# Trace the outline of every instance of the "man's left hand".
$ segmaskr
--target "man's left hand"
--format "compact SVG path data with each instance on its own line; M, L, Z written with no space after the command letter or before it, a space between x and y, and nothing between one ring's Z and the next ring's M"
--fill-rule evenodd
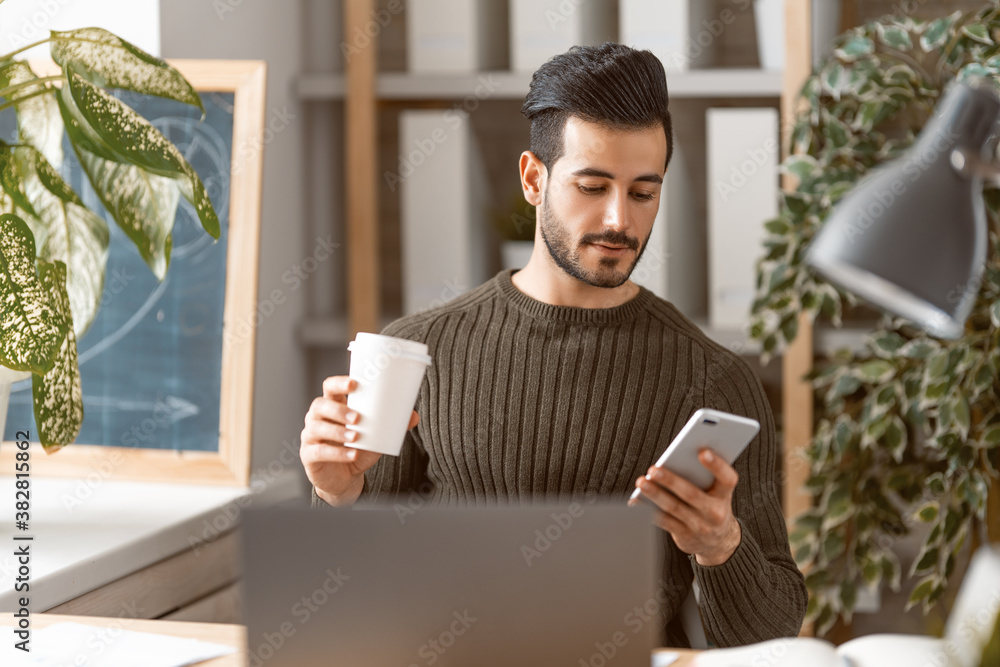
M718 565L727 561L741 543L741 529L732 511L732 496L738 480L738 474L732 466L708 449L703 449L699 454L699 461L716 477L712 486L703 491L683 478L663 468L650 467L647 476L636 479L636 486L659 509L653 521L657 526L670 533L677 547L683 552L695 555L698 563L704 566ZM638 498L629 502L629 507L641 501Z

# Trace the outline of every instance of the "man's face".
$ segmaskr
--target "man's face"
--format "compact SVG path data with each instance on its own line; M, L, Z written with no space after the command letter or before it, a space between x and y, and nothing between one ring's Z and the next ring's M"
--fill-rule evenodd
M556 264L568 274L589 285L608 288L618 287L628 279L646 247L658 208L667 149L665 134L661 126L638 130L614 130L570 116L564 130L564 154L556 161L547 177L538 216L541 235Z

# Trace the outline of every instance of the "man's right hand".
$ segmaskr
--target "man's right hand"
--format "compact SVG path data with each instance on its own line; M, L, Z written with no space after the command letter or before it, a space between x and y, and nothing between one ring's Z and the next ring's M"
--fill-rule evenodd
M347 430L346 424L356 425L362 417L347 408L347 394L356 389L358 383L348 376L330 376L323 381L323 395L314 399L305 417L305 425L301 435L300 457L308 478L316 490L318 496L330 505L348 505L354 503L360 495L363 487L365 471L372 467L382 454L354 448L344 445L353 442L361 435L355 431ZM419 421L419 414L414 410L407 428L413 428Z

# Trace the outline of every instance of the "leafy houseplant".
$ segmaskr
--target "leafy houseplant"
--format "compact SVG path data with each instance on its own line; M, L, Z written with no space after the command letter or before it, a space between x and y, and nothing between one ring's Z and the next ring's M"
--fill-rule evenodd
M14 378L10 371L31 372L34 412L40 442L49 453L75 440L84 416L76 343L93 321L100 305L108 254L109 230L103 218L87 208L60 175L65 134L81 167L106 210L135 245L155 276L162 281L170 264L171 233L180 196L191 202L205 231L217 239L220 233L219 222L203 183L179 150L141 115L103 89L114 88L172 99L204 110L198 93L176 69L101 28L53 32L49 38L0 57L0 111L10 108L17 114L17 143L0 142L0 365L7 382ZM48 42L59 74L39 78L27 63L13 58L23 50Z
M980 540L985 531L988 497L1000 463L1000 191L987 186L983 193L990 227L988 260L981 284L955 286L956 294L973 289L978 296L963 337L956 341L936 340L900 320L885 317L867 338L865 355L843 350L809 375L818 393L818 421L806 456L811 471L806 485L814 506L798 518L790 537L797 562L806 571L811 597L807 617L823 635L839 617L850 622L860 587L900 587L901 565L891 546L919 522L930 531L909 572L913 580L907 608L921 603L925 615L943 595L966 543ZM819 66L802 90L808 108L795 120L791 153L782 168L797 178L797 186L783 194L780 217L767 222L766 256L758 263L758 289L750 329L769 357L796 337L800 313L840 324L844 308L855 300L806 270L803 252L833 206L862 176L904 152L928 119L948 82L975 77L1000 82L1000 5L993 0L976 12L953 14L930 22L891 17L851 30L838 38L833 55Z

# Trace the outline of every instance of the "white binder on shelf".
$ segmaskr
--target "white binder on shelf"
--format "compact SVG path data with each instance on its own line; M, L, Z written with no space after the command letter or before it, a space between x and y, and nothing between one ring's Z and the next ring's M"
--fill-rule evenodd
M572 46L600 44L606 41L617 41L618 32L616 3L611 0L510 0L510 40L511 70L531 73L553 56L565 52Z
M778 215L779 175L779 115L774 108L714 108L707 111L708 169L709 321L713 328L740 329L748 324L756 283L756 262L763 253L764 223Z
M710 4L702 0L619 0L619 12L620 42L639 49L649 49L660 59L667 71L682 71L712 65L715 37L706 25Z
M400 156L393 179L401 189L401 230L404 315L442 305L489 280L489 241L484 203L487 190L485 172L467 112L452 110L411 110L400 113Z
M684 153L680 146L676 145L661 193L661 201L647 247L631 275L632 281L647 288L660 297L671 302L688 317L699 317L706 283L703 263L699 258L704 257L704 246L697 228L697 217L692 184Z
M408 0L406 6L407 46L408 70L415 73L469 73L483 70L504 69L508 67L508 10L506 0L479 0L472 2L465 0Z

